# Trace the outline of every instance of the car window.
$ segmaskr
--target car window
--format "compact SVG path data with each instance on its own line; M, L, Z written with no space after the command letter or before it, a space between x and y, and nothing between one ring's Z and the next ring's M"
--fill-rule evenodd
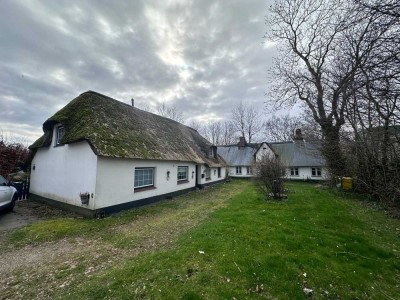
M0 186L8 185L7 184L7 183L6 179L2 176L0 176Z

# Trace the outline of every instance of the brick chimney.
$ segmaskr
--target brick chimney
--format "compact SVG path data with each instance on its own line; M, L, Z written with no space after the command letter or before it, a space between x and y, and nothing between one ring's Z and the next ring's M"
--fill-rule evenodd
M246 143L245 137L243 136L239 138L239 141L238 146L239 150L244 150Z
M293 139L295 141L303 141L303 136L301 131L302 130L298 128L298 129L295 130L295 133Z

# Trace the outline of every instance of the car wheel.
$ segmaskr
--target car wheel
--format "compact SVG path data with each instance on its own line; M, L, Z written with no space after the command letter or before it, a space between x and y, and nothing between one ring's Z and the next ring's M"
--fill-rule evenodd
M6 210L7 211L9 212L13 211L15 204L18 198L18 197L17 193L15 193L12 200L10 204Z

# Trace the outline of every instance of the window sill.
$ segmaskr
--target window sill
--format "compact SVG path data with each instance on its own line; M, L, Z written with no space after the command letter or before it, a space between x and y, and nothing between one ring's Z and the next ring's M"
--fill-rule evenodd
M140 192L150 190L156 189L156 187L154 186L149 186L147 187L140 187L134 188L134 192Z
M322 175L313 175L310 177L322 177Z
M182 184L189 183L189 180L181 180L176 182L178 183L176 184Z

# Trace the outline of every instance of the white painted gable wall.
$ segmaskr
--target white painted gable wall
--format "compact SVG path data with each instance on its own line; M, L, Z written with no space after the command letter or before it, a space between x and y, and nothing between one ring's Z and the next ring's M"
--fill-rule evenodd
M95 155L87 142L83 141L78 143L64 145L54 147L54 143L46 148L39 148L34 157L31 166L31 172L30 193L51 199L78 206L81 206L80 193L88 192L95 195L97 160L97 156ZM92 200L87 208L94 209Z
M265 143L263 143L259 148L256 154L256 160L257 162L261 161L264 156L273 156L275 155L268 145Z

